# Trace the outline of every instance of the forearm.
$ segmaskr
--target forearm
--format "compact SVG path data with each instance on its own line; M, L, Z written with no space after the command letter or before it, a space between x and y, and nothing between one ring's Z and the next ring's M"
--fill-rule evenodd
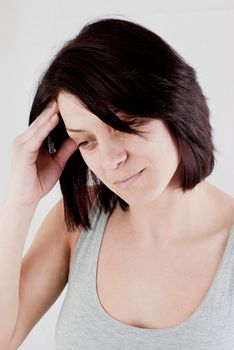
M24 246L33 215L36 209L36 205L28 207L17 204L14 200L7 199L4 203L1 204L0 211L0 343L5 342L11 335L15 325L17 318L19 306L19 289L20 273Z

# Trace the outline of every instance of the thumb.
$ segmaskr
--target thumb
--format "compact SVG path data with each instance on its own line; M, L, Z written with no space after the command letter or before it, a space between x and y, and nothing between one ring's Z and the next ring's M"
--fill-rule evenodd
M60 147L58 151L54 156L54 161L58 163L62 170L64 168L67 161L71 156L78 148L78 147L75 141L70 138L67 138Z

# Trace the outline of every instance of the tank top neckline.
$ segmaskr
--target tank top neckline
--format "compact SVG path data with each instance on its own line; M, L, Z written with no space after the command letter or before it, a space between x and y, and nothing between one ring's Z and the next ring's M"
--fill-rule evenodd
M171 327L161 328L144 328L133 326L118 320L114 318L105 310L100 301L97 289L97 270L99 257L102 243L104 235L108 220L110 216L110 212L104 213L106 212L97 210L97 205L96 200L90 213L91 220L95 221L97 218L97 211L100 215L98 217L98 221L95 227L95 232L93 232L97 240L96 245L96 249L93 262L94 265L92 277L92 284L91 292L98 311L100 316L110 325L110 324L123 330L133 332L140 334L158 334L158 335L175 331L179 330L183 327L187 326L194 322L207 305L216 286L224 268L226 262L231 252L231 246L233 245L234 227L234 223L230 231L223 255L215 275L209 288L206 294L197 308L188 318L176 325Z

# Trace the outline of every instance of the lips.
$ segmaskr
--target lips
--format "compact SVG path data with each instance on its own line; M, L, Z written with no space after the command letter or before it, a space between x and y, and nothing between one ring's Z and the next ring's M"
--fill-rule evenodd
M141 170L137 172L132 175L125 178L121 180L119 180L113 183L116 184L121 183L127 181L128 180L139 173L141 171L143 170Z
M130 188L136 184L138 180L141 176L142 172L143 174L144 169L143 169L137 173L136 174L132 176L127 178L125 181L117 182L116 185L117 186L121 189L125 189Z

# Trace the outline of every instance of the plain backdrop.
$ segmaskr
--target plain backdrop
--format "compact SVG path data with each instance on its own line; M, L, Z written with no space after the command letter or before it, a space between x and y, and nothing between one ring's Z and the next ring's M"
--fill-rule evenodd
M0 114L0 201L3 201L7 193L13 139L27 128L29 114L37 82L41 74L53 56L62 45L79 31L85 23L91 20L107 17L115 17L134 21L145 26L158 34L174 47L196 71L200 84L207 99L211 115L211 124L214 130L214 142L217 149L215 169L207 180L234 196L234 159L233 155L234 145L234 113L233 109L234 93L234 44L233 40L234 26L234 2L230 0L198 0L194 1L182 0L157 0L138 2L131 0L105 0L101 1L61 0L22 0L18 1L0 0L0 103L1 109ZM67 286L56 302L33 329L19 349L24 350L55 350L54 334L57 317L66 293ZM61 196L59 182L50 193L40 202L33 218L24 249L24 254L28 249L44 217Z

